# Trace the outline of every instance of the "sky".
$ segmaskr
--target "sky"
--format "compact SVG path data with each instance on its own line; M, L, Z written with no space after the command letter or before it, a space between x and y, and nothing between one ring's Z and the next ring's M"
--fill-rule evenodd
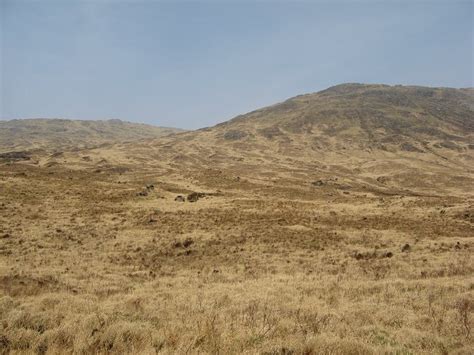
M192 129L210 126L238 115L300 94L318 91L337 84L349 82L458 87L472 87L474 67L474 1L439 0L401 1L392 0L368 1L204 1L100 0L90 1L0 0L0 119L27 118L118 119L164 126Z

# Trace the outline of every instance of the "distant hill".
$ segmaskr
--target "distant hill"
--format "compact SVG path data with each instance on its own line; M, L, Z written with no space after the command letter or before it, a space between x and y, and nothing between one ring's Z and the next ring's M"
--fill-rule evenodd
M100 121L56 119L23 119L19 120L0 121L0 151L6 152L15 151L40 149L49 150L64 150L90 148L109 143L128 142L139 141L145 139L156 138L179 132L179 129L158 127L144 124L127 122L115 119Z

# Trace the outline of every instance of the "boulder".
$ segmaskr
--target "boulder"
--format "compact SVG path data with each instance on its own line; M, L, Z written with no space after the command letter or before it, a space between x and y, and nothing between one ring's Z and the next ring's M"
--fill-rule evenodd
M199 200L201 198L207 195L204 193L197 192L193 192L187 196L187 200L190 202L195 202Z
M405 244L402 248L401 250L402 252L406 252L410 251L411 248L409 244Z

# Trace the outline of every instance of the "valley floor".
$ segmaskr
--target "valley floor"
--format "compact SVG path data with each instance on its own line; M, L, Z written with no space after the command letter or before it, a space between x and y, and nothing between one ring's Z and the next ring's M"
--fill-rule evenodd
M144 169L133 171L69 170L61 166L42 167L19 163L0 165L0 348L5 353L102 353L323 354L424 354L473 354L474 268L473 199L467 196L391 194L322 183L311 184L307 177L247 178L232 171L209 169L159 173ZM195 202L175 202L176 195L186 196L193 192L208 193Z

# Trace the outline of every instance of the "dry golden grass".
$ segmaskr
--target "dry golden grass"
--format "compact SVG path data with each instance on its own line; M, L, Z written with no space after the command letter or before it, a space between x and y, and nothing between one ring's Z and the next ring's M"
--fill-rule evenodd
M472 321L474 285L472 197L451 195L432 197L369 192L356 185L348 189L326 183L321 186L311 185L303 173L300 178L261 178L243 171L238 180L234 170L182 170L178 173L154 174L138 165L127 172L98 172L94 168L73 170L57 165L48 168L19 163L1 166L0 195L1 202L0 343L4 353L241 353L286 354L450 353L471 354L473 349ZM174 202L175 197L193 191L216 193L193 202ZM154 184L146 196L137 196L148 184ZM287 176L283 170L275 175Z
M281 354L474 354L474 224L472 90L439 89L349 85L295 98L283 103L245 115L223 125L151 141L129 144L122 143L88 150L30 152L29 160L7 153L0 162L0 348L3 353L29 354L33 352L53 354L122 353ZM188 196L194 192L206 194L196 202L175 202L177 195Z

